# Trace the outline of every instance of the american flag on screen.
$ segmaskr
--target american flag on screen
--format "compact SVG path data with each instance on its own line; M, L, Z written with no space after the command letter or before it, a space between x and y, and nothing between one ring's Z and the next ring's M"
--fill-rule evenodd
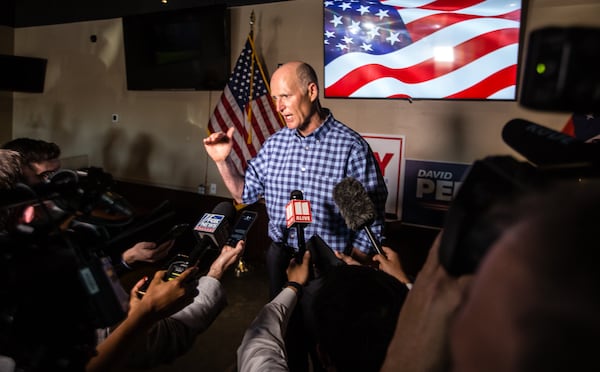
M349 0L324 0L325 97L464 99L487 99L510 100L515 99L516 91L521 5L521 0Z
M269 86L262 67L256 55L252 35L250 34L233 70L232 74L209 121L208 128L210 133L221 131L225 132L233 125L236 129L233 139L233 148L230 156L239 172L243 173L247 165L247 161L255 156L260 149L263 142L272 134L283 127L283 122L271 99Z

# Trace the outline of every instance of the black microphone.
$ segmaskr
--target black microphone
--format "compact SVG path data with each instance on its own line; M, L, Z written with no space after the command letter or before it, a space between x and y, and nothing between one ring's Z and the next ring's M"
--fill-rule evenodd
M339 209L341 214L345 221L347 226L354 231L364 230L366 233L377 253L385 256L380 244L376 239L370 227L376 216L375 206L362 184L354 178L350 177L346 177L335 186L333 192L333 197L335 202Z
M223 201L215 206L212 212L204 214L197 223L194 229L199 242L205 241L210 243L211 246L220 249L226 242L229 236L231 227L233 223L236 214L236 210L232 202Z
M522 119L513 119L506 124L502 131L502 137L504 142L531 162L539 166L546 166L572 164L600 164L600 145L597 143L586 143L566 134L554 130Z
M230 227L236 213L233 203L224 201L216 205L211 213L205 213L200 219L194 228L198 242L192 250L189 255L179 254L170 261L165 273L163 277L163 281L171 280L179 276L189 267L198 267L201 275L208 268L220 253L221 248L225 244L229 234ZM151 281L147 279L137 292L138 297L142 297L145 293Z
M106 206L109 211L114 212L129 217L133 216L133 211L131 206L124 197L112 191L105 191L100 197L100 201L102 205Z
M292 227L296 227L298 240L298 251L296 255L296 261L301 264L306 248L306 243L304 233L305 224L312 223L312 215L309 201L304 199L303 193L299 190L293 190L290 195L290 200L286 207L286 224L288 228Z
M196 266L202 271L208 268L220 253L221 249L228 239L236 211L233 203L224 201L216 205L211 213L205 213L200 219L194 228L198 242L191 252L186 260L181 260L170 265L166 272L164 281L179 275L189 267Z

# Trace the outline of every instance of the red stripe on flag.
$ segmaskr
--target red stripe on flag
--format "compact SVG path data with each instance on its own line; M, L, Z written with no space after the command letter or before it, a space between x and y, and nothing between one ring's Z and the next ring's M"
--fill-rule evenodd
M519 39L519 31L515 29L504 29L483 34L454 47L455 61L446 65L438 64L431 58L415 65L400 69L393 69L377 64L365 65L351 71L335 83L326 88L328 96L344 96L350 92L354 92L364 85L374 80L382 78L393 78L405 83L414 84L427 81L442 76L459 68L499 48L517 43Z
M456 93L447 97L451 99L471 99L479 97L488 97L502 89L512 86L516 80L517 69L517 65L512 65L493 74L474 85L462 91Z
M209 121L208 128L209 132L226 131L232 126L236 128L233 138L231 158L240 172L244 171L248 160L255 156L268 136L283 126L272 104L263 105L265 95L270 102L270 94L268 84L254 49L250 34L244 48L239 56L230 78ZM250 106L252 109L249 113L245 110Z

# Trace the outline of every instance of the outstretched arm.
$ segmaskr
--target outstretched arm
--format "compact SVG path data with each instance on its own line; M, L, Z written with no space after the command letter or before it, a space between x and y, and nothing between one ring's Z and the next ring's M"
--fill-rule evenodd
M143 278L133 287L130 293L130 309L126 318L97 348L97 355L90 360L86 367L86 372L107 371L122 365L138 337L144 337L148 329L159 320L168 316L189 304L198 293L194 276L197 271L197 268L189 268L178 277L169 281L162 281L165 270L157 271L146 293L140 300L137 296L137 292L144 282Z
M216 132L211 134L203 140L207 154L213 159L222 178L233 198L236 202L241 203L244 184L244 178L237 170L229 158L229 154L231 153L233 142L233 136L235 128L231 126L226 133L222 132Z
M266 370L273 371L289 371L287 362L284 338L289 318L295 307L300 294L294 286L290 285L285 287L274 299L263 307L245 333L242 342L237 351L238 371L243 372L262 371ZM304 285L308 280L310 265L310 254L307 249L303 257L302 264L297 264L293 258L286 270L289 281Z

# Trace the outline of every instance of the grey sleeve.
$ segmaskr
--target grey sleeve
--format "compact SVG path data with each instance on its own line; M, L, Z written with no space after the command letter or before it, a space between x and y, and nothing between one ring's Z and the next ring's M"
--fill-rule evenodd
M237 349L238 372L288 371L287 359L284 338L289 318L297 302L297 296L293 289L285 288L270 302L265 305L246 331L241 344Z
M194 343L197 335L205 331L227 305L226 296L221 283L212 277L205 276L199 279L198 288L199 293L192 303L173 315L158 322L148 331L145 338L141 338L135 344L127 361L127 367L134 368L151 368L164 363L169 363L189 350Z

